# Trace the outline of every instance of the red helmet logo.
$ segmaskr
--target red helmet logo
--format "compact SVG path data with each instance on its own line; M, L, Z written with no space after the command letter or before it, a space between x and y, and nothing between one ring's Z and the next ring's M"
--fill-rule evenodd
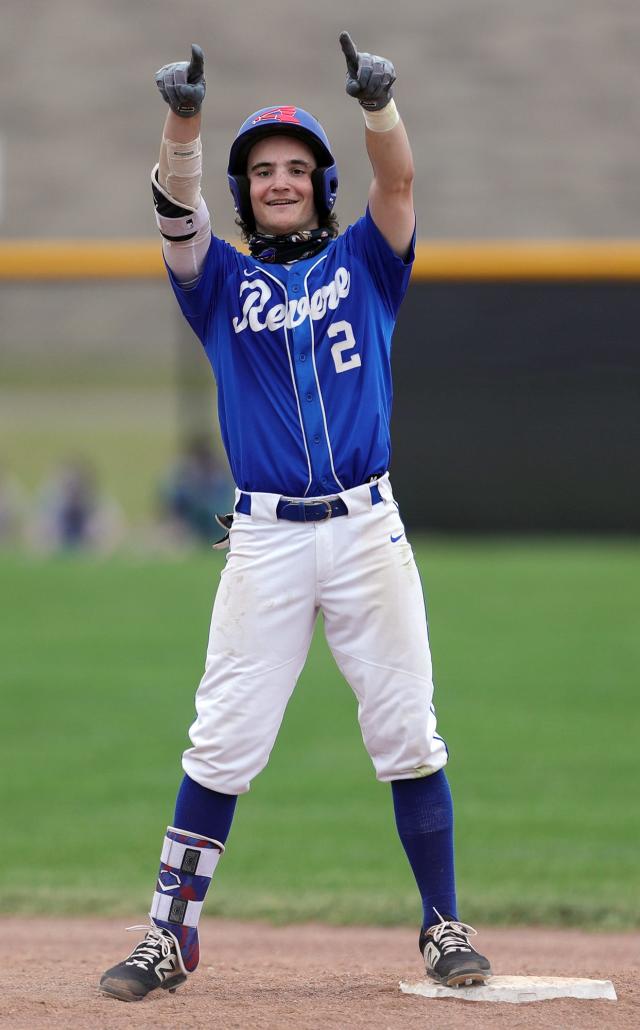
M284 106L280 107L275 107L264 112L256 117L253 121L254 125L264 121L276 121L286 123L301 124L299 120L296 116L297 108L292 106Z

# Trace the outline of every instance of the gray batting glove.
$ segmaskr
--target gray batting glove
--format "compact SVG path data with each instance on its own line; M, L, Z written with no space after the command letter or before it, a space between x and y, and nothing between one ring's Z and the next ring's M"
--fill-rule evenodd
M196 44L191 45L191 60L168 64L159 69L155 76L156 84L164 100L177 115L184 118L191 118L199 112L205 95L206 85L204 74L204 57L202 49Z
M347 63L346 92L351 96L357 99L363 108L372 111L380 110L388 104L393 95L391 88L396 78L395 69L391 62L379 56L357 51L355 45L348 32L344 31L340 34L339 41Z

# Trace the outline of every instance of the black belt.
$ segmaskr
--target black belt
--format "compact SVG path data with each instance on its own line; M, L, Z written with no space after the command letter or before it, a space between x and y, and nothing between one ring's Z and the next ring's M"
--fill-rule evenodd
M306 500L281 497L276 508L277 518L289 521L300 522L317 522L349 514L347 506L341 497L330 498L321 500ZM251 515L251 495L243 492L235 506L235 511L242 514ZM377 483L372 483L370 487L372 505L379 504L382 500Z

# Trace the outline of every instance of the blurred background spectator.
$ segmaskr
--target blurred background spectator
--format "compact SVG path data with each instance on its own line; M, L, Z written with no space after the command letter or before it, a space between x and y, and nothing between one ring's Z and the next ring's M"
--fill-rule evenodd
M112 498L105 495L99 486L95 470L87 459L80 457L74 457L63 461L43 486L38 497L29 530L29 541L35 549L45 551L111 550L123 539L124 523L120 507Z
M215 522L215 513L223 514L231 510L233 505L234 488L229 473L206 435L198 434L190 439L172 467L160 489L160 501L162 517L177 543L192 543L209 544L223 533Z

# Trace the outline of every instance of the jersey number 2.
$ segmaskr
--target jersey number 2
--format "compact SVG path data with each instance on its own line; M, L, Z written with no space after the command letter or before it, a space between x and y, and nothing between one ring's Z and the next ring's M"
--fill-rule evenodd
M361 366L361 359L359 353L353 353L347 360L343 357L344 353L355 348L356 343L351 324L344 320L333 323L328 327L327 332L330 337L342 337L331 346L331 352L337 373L341 373L357 367Z

